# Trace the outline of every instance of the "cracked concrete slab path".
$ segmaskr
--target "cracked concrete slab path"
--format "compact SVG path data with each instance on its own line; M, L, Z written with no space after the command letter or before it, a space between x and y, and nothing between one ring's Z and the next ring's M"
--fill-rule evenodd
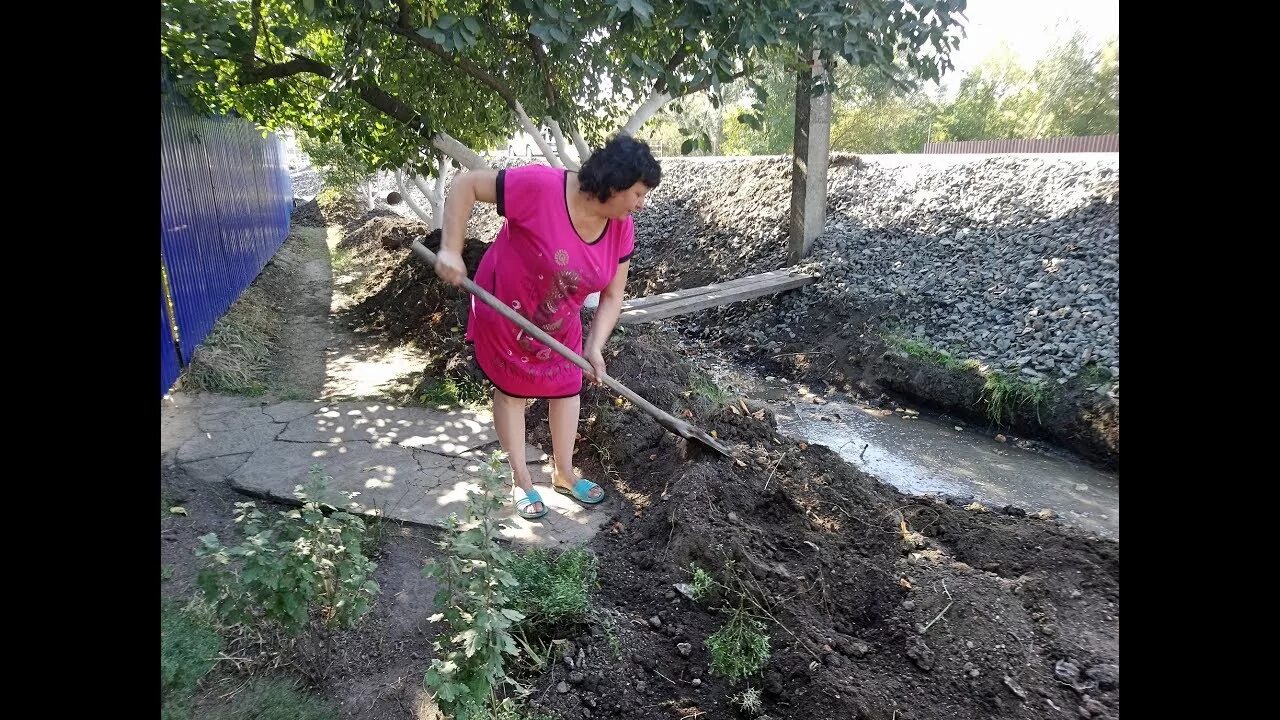
M469 410L395 406L381 401L265 401L260 398L177 392L161 402L162 459L179 464L192 477L205 482L225 482L245 494L296 504L295 489L307 484L312 467L319 465L334 496L333 505L344 504L356 512L420 526L439 527L452 512L464 517L468 494L477 490L482 462L499 447L491 416ZM589 508L551 490L549 455L531 445L526 451L534 481L550 511L544 518L531 522L518 517L509 501L504 508L503 535L517 544L555 548L586 543L615 510L611 499ZM354 494L349 501L341 500L343 492Z

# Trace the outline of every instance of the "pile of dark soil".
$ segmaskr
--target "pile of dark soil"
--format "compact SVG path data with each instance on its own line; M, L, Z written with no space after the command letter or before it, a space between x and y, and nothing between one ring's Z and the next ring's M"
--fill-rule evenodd
M731 461L674 436L605 389L584 393L583 464L613 492L624 495L628 511L604 520L593 547L600 557L599 607L616 621L615 639L602 627L574 639L575 667L559 666L539 682L539 703L562 717L743 717L728 699L749 685L763 691L764 711L771 718L1041 718L1118 716L1119 543L1094 538L1012 507L996 511L908 497L849 466L830 450L797 443L778 434L766 409L736 400L718 407L696 391L698 370L657 338L632 337L616 345L608 359L610 373L656 404L711 430L736 449ZM725 597L695 603L675 587L691 581L691 563L712 573L721 583L746 587L767 627L773 653L760 675L734 684L709 673L706 639L725 623ZM545 434L545 425L531 417L530 426Z
M344 313L344 319L355 331L380 333L382 339L395 343L411 342L428 352L429 360L415 396L446 378L476 384L484 378L471 360L472 354L464 339L470 296L464 291L441 282L427 263L399 245L400 240L426 236L425 246L434 252L440 248L440 230L427 233L425 224L391 215L371 215L359 227L345 236L337 247L353 253L378 268L358 289L357 302ZM468 238L464 247L463 258L470 275L474 273L488 245L474 238Z

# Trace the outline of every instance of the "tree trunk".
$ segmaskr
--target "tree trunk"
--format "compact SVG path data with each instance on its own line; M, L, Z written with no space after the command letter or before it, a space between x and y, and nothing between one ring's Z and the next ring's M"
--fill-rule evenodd
M433 147L441 152L457 161L461 166L469 170L488 169L492 167L475 152L459 141L445 133L436 133L432 140Z
M577 150L580 164L585 164L591 154L591 150L576 127L570 129L571 136L574 144Z
M672 96L664 91L650 96L634 113L619 132L631 136L632 136L668 102L672 100Z
M435 221L432 229L442 229L443 225L444 185L444 178L448 168L448 164L444 156L437 157L437 174L434 185L434 191L431 197L432 210Z
M433 216L424 211L411 196L404 182L402 170L397 169L395 175L397 186L403 200L408 206L414 214L418 216L428 227L434 229L435 220Z
M443 179L443 173L440 172L433 187L428 187L427 182L420 177L415 175L410 178L426 198L432 210L432 219L427 223L431 229L438 229L442 227L443 221L443 200L442 195Z
M532 137L543 155L552 167L564 167L558 157L550 148L542 136L540 129L535 126L523 108L517 101L516 105L517 117L523 130Z
M558 154L565 167L576 172L580 167L580 161L574 160L568 151L568 144L563 134L559 123L547 116L544 120L551 132L555 141Z

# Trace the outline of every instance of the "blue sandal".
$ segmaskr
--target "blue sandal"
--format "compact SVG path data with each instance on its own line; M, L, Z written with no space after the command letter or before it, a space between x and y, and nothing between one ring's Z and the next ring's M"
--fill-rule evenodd
M515 505L516 512L523 518L527 520L535 520L544 517L548 511L547 505L542 499L536 488L532 488L524 492L524 498L516 500ZM539 503L543 504L543 509L537 513L529 512L525 509ZM515 488L513 485L513 498L515 493Z
M593 482L584 478L579 478L572 488L566 488L553 484L555 491L562 494L570 495L579 501L586 504L597 504L603 501L604 498L603 489L599 497L593 499L589 495L592 489L600 486Z

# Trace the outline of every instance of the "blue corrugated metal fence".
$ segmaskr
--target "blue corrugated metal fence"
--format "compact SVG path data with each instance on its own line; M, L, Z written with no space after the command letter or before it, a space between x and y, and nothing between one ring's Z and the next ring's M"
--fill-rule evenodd
M180 373L180 367L177 350L170 324L166 299L162 288L160 295L161 317L160 353L161 367L161 397L166 394L176 381Z
M178 335L177 356L184 367L189 362L196 346L206 338L216 322L250 284L282 244L288 233L293 194L278 138L273 134L263 137L253 124L240 119L202 117L177 98L162 92L161 184L161 234L162 260L167 271ZM167 350L162 336L162 396L178 374L166 365L173 341ZM167 312L162 292L162 323Z

